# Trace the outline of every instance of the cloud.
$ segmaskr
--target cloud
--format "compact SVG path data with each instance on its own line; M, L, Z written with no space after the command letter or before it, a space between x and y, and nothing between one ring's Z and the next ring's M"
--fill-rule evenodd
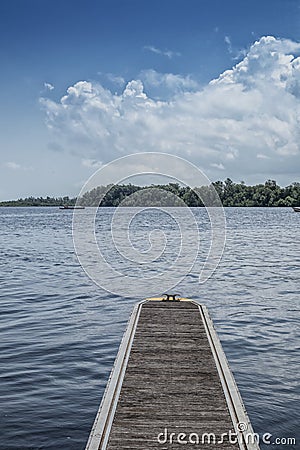
M232 53L233 49L232 51L232 45L231 40L229 36L225 36L224 40L228 48L229 53Z
M109 73L108 72L107 77L112 83L113 83L119 86L124 86L125 82L125 79L123 77L119 76Z
M151 52L162 56L166 56L167 58L172 59L173 57L177 57L181 56L181 53L168 50L162 50L154 46L150 45L148 46L144 46L144 50L147 50Z
M54 86L50 83L46 82L45 81L44 86L45 89L50 91L54 90Z
M106 73L99 71L101 72L97 72L97 73L102 79L107 80L113 85L117 86L118 87L124 87L124 86L126 83L125 79L122 76L111 73Z
M257 159L270 159L270 157L262 153L259 153L256 155Z
M225 168L223 164L221 163L217 164L219 163L211 163L211 167L217 168L217 169L221 170L225 170Z
M147 92L148 96L165 100L170 99L176 95L181 93L186 92L196 91L200 87L198 82L190 76L184 76L176 74L168 73L160 73L152 69L148 69L150 70L145 70L140 73L139 77L143 84L144 88Z
M114 94L99 83L83 81L78 82L68 88L66 94L57 102L48 98L41 99L48 126L59 134L61 146L64 141L86 159L107 162L117 157L136 152L146 151L167 152L186 158L198 165L213 178L219 177L219 171L226 167L226 176L246 180L280 176L283 182L295 179L295 173L299 172L300 146L300 44L294 41L266 36L255 42L242 60L231 69L226 71L206 85L201 87L190 77L174 74L161 74L152 70L142 72L138 78L129 82L120 94Z
M103 165L101 161L99 161L91 159L83 159L82 161L82 165L85 167L90 168L95 170L99 168Z
M18 164L14 162L9 161L9 162L4 163L4 166L7 168L14 170L20 170L21 168L22 167Z
M232 42L230 36L226 35L224 39L224 41L227 47L228 53L233 57L231 58L235 61L238 60L242 57L245 57L247 53L245 49L237 49L233 47Z
M25 171L32 170L32 167L28 167L22 166L21 165L17 163L12 161L7 161L9 162L6 162L2 165L6 168L14 171L18 171L20 170Z

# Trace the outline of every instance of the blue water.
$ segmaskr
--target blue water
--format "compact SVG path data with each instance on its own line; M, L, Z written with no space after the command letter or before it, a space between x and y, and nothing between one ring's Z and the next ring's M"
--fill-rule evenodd
M122 336L133 305L146 296L148 292L141 292L129 299L103 291L90 280L80 266L74 252L72 237L72 212L49 208L0 208L0 277L1 287L0 394L1 404L0 427L0 450L24 449L80 450L84 448ZM254 429L259 434L270 433L275 437L296 437L297 445L271 445L277 449L300 449L299 420L299 372L299 345L300 215L287 208L226 208L227 238L225 251L218 269L204 285L198 285L197 266L188 274L176 289L181 294L197 300L208 306L240 390ZM155 211L141 217L138 225L146 229L155 219ZM101 212L108 224L114 210L102 208ZM204 210L198 209L193 211L198 221L204 221ZM270 445L261 445L266 450Z

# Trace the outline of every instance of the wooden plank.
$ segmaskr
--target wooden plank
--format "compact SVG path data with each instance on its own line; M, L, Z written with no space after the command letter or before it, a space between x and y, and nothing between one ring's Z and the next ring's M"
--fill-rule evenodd
M195 448L194 443L184 444L178 441L180 433L185 433L185 439L197 438L202 439L201 449L209 448L258 450L257 443L248 443L246 433L253 433L252 428L224 353L206 308L191 301L147 301L138 305L134 311L122 342L109 384L97 416L87 445L86 450L147 449L164 449ZM238 433L239 442L234 442L236 426L239 422L247 425L245 432ZM215 446L208 439L216 439Z

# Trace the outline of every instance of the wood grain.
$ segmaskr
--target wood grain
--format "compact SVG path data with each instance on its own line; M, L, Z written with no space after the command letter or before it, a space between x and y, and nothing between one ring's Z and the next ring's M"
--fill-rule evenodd
M183 449L238 449L240 445L230 443L227 438L221 443L210 443L195 444L191 443L183 444L177 442L178 433L186 433L188 439L190 433L196 433L201 439L202 433L214 433L218 440L223 433L234 432L233 425L206 333L197 305L190 302L169 301L161 302L154 301L143 304L140 315L122 387L107 446L107 450ZM168 443L159 443L157 437L163 432L168 431ZM172 438L170 444L170 433L176 433ZM165 433L161 438L163 442Z

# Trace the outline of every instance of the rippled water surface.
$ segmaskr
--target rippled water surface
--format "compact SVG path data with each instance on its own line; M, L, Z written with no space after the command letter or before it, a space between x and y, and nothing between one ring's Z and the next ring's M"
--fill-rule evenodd
M0 450L22 449L80 450L84 447L123 333L133 305L147 296L147 292L137 292L135 298L126 298L103 291L89 279L79 264L74 251L72 237L72 212L49 208L0 208L0 253L1 351L0 392L1 404L0 427ZM176 291L199 301L208 306L242 395L256 433L271 433L274 437L295 437L299 443L295 445L271 445L275 449L300 448L299 423L299 345L300 215L287 208L226 208L227 238L224 255L216 272L204 285L198 285L198 264L182 280ZM177 251L176 223L158 218L158 212L153 210L136 218L136 223L130 224L136 234L136 244L144 252L144 233L152 230L155 220L163 226L168 246L164 264L173 258L172 253ZM105 237L114 209L102 209L98 218L98 241L102 231L106 254L111 254ZM207 247L207 220L204 209L194 209L195 218L203 229L203 245ZM120 268L125 262L116 258ZM101 231L100 223L108 225ZM261 444L263 450L271 447ZM179 269L185 274L185 266ZM143 231L139 241L139 230Z

